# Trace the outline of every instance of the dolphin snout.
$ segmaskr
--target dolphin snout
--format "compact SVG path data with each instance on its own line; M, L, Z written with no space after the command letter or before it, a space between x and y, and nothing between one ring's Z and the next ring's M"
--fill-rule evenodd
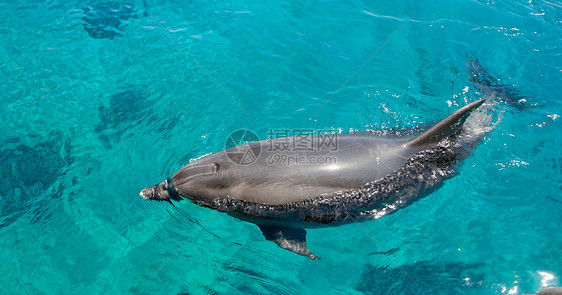
M139 194L141 198L148 200L152 199L154 193L154 189L153 191L152 187L146 187L148 188L144 188Z
M182 199L175 189L170 178L160 183L143 189L138 195L144 199L149 200L167 201L174 200L178 201Z

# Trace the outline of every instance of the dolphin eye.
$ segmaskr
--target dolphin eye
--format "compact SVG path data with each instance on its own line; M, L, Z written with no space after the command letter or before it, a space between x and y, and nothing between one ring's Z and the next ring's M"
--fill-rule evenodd
M212 172L215 173L217 173L219 171L220 165L218 163L214 163L212 168Z

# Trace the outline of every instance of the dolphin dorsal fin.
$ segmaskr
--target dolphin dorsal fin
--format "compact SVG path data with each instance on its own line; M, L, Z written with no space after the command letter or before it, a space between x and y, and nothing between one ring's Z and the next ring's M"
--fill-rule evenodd
M419 136L407 143L406 146L420 148L429 145L438 143L440 140L453 134L461 127L467 118L471 111L483 104L486 99L480 99L469 104L459 109L441 121Z

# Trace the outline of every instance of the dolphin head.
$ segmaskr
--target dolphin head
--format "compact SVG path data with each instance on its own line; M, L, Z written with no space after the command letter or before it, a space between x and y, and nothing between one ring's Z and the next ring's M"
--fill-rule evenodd
M140 196L145 199L152 200L181 200L182 197L196 201L213 199L217 196L228 196L235 187L239 178L239 167L234 163L223 153L216 153L197 160L185 166L179 170L170 178L165 181L142 190Z

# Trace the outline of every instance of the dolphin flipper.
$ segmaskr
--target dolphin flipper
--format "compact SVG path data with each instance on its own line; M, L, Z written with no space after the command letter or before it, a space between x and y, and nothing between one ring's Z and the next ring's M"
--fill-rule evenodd
M273 241L282 248L293 252L300 255L308 257L311 259L319 259L319 257L310 252L310 251L306 246L306 231L301 228L290 228L280 227L273 225L258 225L260 228L265 238L270 241Z

